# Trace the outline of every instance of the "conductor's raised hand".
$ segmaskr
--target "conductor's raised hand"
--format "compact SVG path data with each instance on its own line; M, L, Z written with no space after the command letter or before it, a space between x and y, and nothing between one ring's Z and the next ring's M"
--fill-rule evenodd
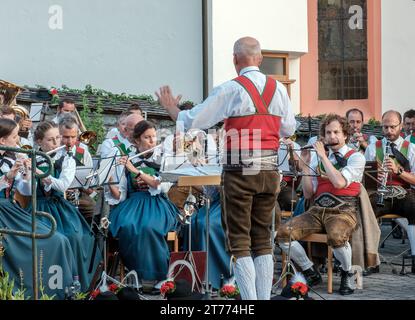
M179 95L176 97L173 96L171 89L169 86L163 86L159 89L160 90L155 92L155 96L156 95L158 99L158 103L165 108L165 109L169 114L172 118L175 121L180 110L178 107L180 101L183 95Z

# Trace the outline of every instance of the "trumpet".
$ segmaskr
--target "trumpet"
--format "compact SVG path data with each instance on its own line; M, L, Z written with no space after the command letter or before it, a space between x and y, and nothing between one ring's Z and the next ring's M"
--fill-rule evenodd
M24 120L30 119L29 111L24 107L19 105L16 105L12 107L16 115L16 121L18 122L20 126L19 133L20 136L27 138L29 134L29 132L28 128L23 128L21 124Z
M79 137L79 141L89 146L96 142L97 138L97 136L95 132L86 130L82 132Z

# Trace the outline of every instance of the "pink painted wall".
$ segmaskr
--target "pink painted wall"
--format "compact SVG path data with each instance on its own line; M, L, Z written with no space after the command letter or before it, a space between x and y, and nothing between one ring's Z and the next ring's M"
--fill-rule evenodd
M318 41L317 0L308 0L308 16L309 52L301 57L300 76L301 80L300 97L300 110L303 115L315 115L333 112L344 115L347 110L352 107L357 107L363 111L365 115L365 121L372 117L380 118L381 114L381 1L375 0L368 0L368 18L367 23L368 33L368 80L369 92L368 99L364 100L318 100L319 85L318 76Z

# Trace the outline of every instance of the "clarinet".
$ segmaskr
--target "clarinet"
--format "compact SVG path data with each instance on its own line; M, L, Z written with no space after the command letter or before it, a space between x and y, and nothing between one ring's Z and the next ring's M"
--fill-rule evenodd
M384 158L382 164L382 170L384 173L384 175L381 181L377 191L378 196L377 201L377 206L382 207L384 207L384 198L388 191L387 186L388 175L388 171L384 169L387 160L390 159L391 151L390 142L389 139L386 143L385 148Z

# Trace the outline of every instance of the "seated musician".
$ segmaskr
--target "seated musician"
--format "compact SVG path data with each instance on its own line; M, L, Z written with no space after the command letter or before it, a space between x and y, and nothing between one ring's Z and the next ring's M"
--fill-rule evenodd
M114 204L120 203L112 208L110 215L110 231L114 237L118 239L120 253L125 266L130 270L135 270L140 279L158 281L165 280L168 271L169 249L165 237L168 232L176 229L176 217L179 211L164 195L165 190L158 173L160 168L159 161L159 156L152 152L130 160L125 157L120 158L120 163L124 165L126 169L118 185L110 185L109 188ZM133 138L139 153L143 152L152 148L157 144L156 128L151 122L141 121L134 127ZM160 282L154 289L159 289Z
M0 118L5 118L10 119L16 121L16 114L13 108L9 107L4 107L0 109ZM30 130L27 138L25 137L19 136L18 146L28 145L32 146L33 144L32 136ZM22 124L26 125L26 127L29 131L32 125L32 121L29 119L25 120L21 120Z
M110 140L114 138L115 137L119 137L120 139L120 136L125 139L127 139L125 131L125 127L126 125L125 120L131 113L127 111L123 111L117 119L117 123L116 127L111 128L107 133L105 137L105 139L103 143L108 139ZM105 153L104 145L102 145L101 148L101 155L103 152Z
M321 122L320 136L324 137L324 143L329 144L338 143L330 147L327 157L323 142L318 141L314 144L315 154L311 155L309 150L302 150L302 160L310 166L302 165L302 171L306 174L314 173L310 168L321 171L321 176L317 177L303 176L302 181L305 199L315 199L311 207L304 213L287 222L278 229L277 238L280 247L287 253L289 246L289 241L294 240L291 244L291 258L302 270L307 279L309 285L314 285L321 282L321 277L311 261L298 241L310 234L326 231L329 245L333 247L334 256L341 262L341 283L339 291L342 295L352 294L354 290L352 286L353 276L351 272L352 262L352 253L349 241L350 235L357 226L358 198L365 162L364 156L347 146L348 125L345 118L331 113Z
M415 110L411 109L404 113L403 120L403 126L404 138L412 143L415 143Z
M356 108L351 108L346 113L346 118L350 128L349 135L349 141L348 145L352 148L356 150L364 153L365 150L369 144L377 141L376 136L370 136L361 132L364 124L364 116L362 111Z
M79 141L78 138L79 129L76 118L69 115L62 117L58 127L62 138L61 143L67 146L67 148L62 149L57 152L57 157L61 157L70 154L74 159L77 167L84 166L93 168L93 162L92 157L88 150L87 146ZM79 207L79 211L83 214L88 223L91 223L95 208L95 202L90 195L95 195L92 189L85 190L83 189L78 192L80 192L79 199L75 200L76 204L75 205ZM67 199L73 199L74 190L70 189L67 192Z
M59 124L59 123L63 117L70 115L75 116L76 106L74 100L70 98L66 98L62 100L61 100L58 106L56 116L51 120L57 124Z
M25 211L13 201L14 192L18 190L21 195L31 196L31 159L17 159L18 154L8 151L0 150L0 228L30 232L32 227L32 214ZM51 296L56 294L56 298L63 299L65 294L64 289L71 285L73 278L77 273L77 269L72 248L66 236L57 231L51 237L44 239L37 239L38 263L42 252L42 270L45 293ZM22 283L24 288L28 290L25 293L26 297L34 297L32 282L32 264L31 260L32 252L32 238L7 234L1 234L0 250L5 255L1 257L3 270L8 272L15 284ZM15 147L18 140L18 133L19 129L17 123L9 119L0 119L0 146L7 147ZM36 219L37 234L47 235L50 231L49 224L45 224L41 219ZM56 272L56 266L60 266L60 271ZM19 269L23 274L23 278L19 272Z
M94 238L90 227L82 215L76 207L68 201L63 196L75 177L76 165L74 158L67 155L59 155L56 152L49 154L54 164L53 174L38 181L37 190L37 210L49 213L54 217L57 223L57 230L66 236L71 244L74 255L77 265L79 279L83 291L87 290L92 278L100 258L98 254L92 257ZM58 125L51 121L47 121L39 124L34 133L36 144L40 147L40 151L47 152L57 149L61 144L61 137L59 131ZM48 166L45 160L40 159L38 163L38 167L41 171ZM94 259L94 264L95 268L90 272L88 272L89 265L91 258ZM31 207L29 207L27 212L31 212Z
M377 161L379 169L381 165L388 171L386 182L386 186L395 186L400 192L399 199L395 198L385 197L384 201L378 204L378 194L371 194L371 202L377 218L385 214L395 213L408 219L409 224L406 230L411 247L412 261L412 273L415 273L415 189L415 145L404 139L400 136L402 125L402 118L399 112L391 110L384 113L382 117L382 127L384 138L375 143L370 145L365 152L366 161ZM384 155L387 142L389 142L390 150L392 155L385 159ZM378 174L379 181L383 180L386 173L379 170Z

